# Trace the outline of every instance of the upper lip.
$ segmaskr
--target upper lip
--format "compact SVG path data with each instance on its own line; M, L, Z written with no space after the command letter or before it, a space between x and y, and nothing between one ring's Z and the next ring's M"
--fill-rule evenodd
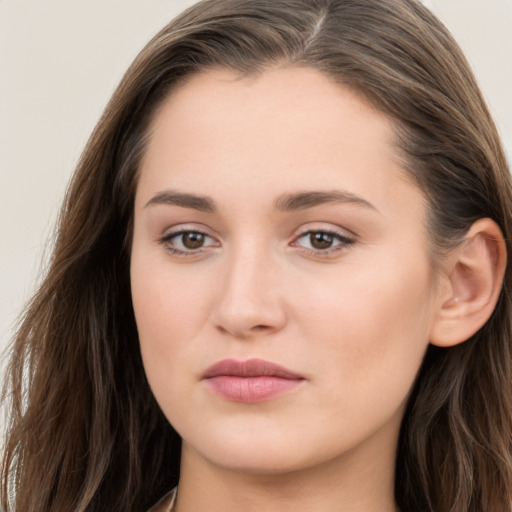
M254 358L243 361L239 361L234 359L224 359L214 364L207 369L201 377L205 379L221 376L254 377L271 376L288 379L305 379L302 375L296 373L278 364L260 359Z

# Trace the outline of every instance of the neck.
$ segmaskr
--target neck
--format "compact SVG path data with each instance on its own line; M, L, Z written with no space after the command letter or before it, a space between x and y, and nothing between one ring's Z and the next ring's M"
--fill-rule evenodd
M365 457L360 453L346 453L342 456L305 469L278 473L235 470L221 467L206 461L194 450L184 442L182 457L181 473L176 512L238 512L242 510L249 512L328 512L396 512L397 508L394 499L394 476L395 446L386 445L374 446L369 457Z

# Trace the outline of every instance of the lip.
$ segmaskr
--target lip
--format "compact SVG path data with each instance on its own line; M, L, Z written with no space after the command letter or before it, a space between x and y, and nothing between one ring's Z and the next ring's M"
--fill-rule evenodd
M226 359L218 362L207 369L202 376L202 380L213 393L228 401L247 403L256 403L270 400L291 391L299 386L305 380L303 376L280 365L260 359L251 359L243 361L239 361L232 359Z

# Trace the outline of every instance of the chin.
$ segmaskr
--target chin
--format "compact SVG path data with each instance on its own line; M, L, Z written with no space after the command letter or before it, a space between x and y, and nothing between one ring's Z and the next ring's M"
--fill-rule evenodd
M238 447L228 447L224 446L222 450L201 454L211 465L221 468L225 470L247 475L262 476L271 476L282 475L299 471L309 466L307 462L303 457L299 460L296 453L283 453L283 451L276 452L273 448L264 448L260 446L243 451Z
M296 432L292 433L281 432L274 426L273 430L268 430L258 433L252 431L238 432L234 431L217 433L210 431L207 439L190 439L189 442L184 441L184 450L195 452L195 456L199 457L216 467L226 470L248 475L260 476L271 475L283 475L303 470L320 464L332 456L332 450L325 450L314 444L314 437L309 439L298 439ZM307 445L308 449L304 449Z

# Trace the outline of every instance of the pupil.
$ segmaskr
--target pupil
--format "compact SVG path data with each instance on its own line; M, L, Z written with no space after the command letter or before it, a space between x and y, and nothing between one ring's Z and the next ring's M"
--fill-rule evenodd
M191 249L195 249L199 248L203 245L204 241L204 235L201 233L187 233L183 235L183 243L186 248Z
M325 249L331 247L333 242L333 236L327 233L317 232L310 235L310 241L312 246L317 249Z

